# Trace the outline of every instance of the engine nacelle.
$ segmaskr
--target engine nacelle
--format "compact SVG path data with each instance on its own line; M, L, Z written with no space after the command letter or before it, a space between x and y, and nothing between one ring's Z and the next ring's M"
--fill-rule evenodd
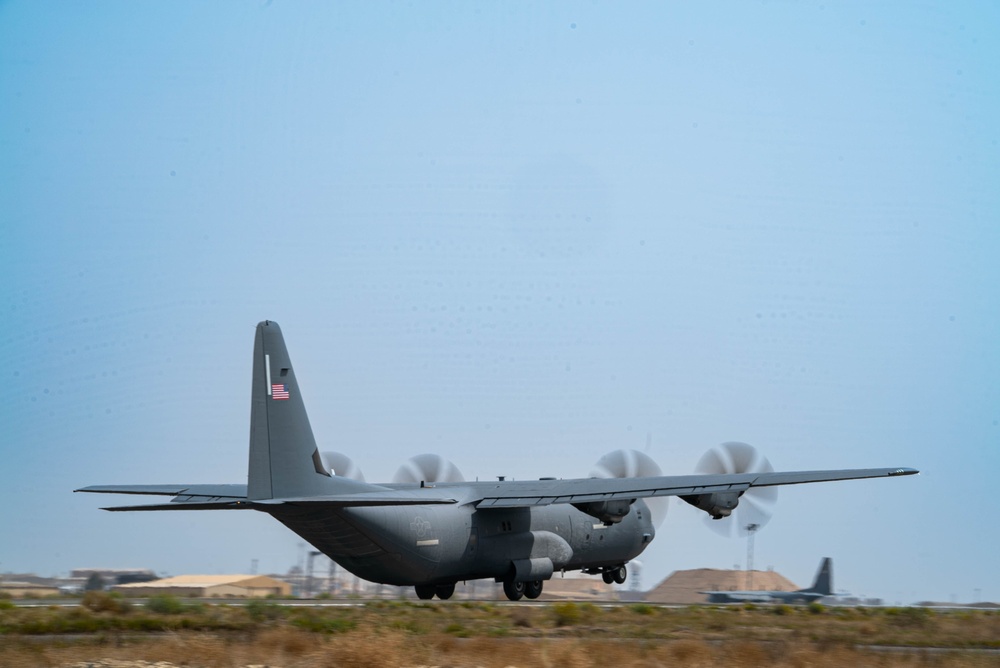
M618 499L608 501L572 504L577 509L600 520L607 525L619 523L629 512L634 499Z
M738 505L742 492L715 492L715 493L692 495L683 495L679 497L686 502L700 509L705 511L714 519L721 519L729 516Z

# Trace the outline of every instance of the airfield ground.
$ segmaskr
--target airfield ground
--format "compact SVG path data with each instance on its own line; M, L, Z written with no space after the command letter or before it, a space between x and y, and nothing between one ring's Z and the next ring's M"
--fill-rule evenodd
M599 605L567 602L530 606L475 602L374 602L352 607L287 607L271 601L256 601L244 606L196 603L162 597L132 603L100 595L75 608L0 606L0 666L15 668L52 667L97 668L184 667L358 668L368 666L568 666L733 666L1000 666L1000 612L984 610L932 610L921 608L848 608L753 606L668 608L647 604Z

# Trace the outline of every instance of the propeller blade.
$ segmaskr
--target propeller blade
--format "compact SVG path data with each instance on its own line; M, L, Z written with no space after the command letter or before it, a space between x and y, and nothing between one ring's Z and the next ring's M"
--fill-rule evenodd
M439 455L427 453L415 456L408 460L398 469L393 478L393 483L414 483L425 482L429 483L450 482L464 482L464 477L457 467L449 460Z
M590 473L591 477L607 478L653 477L662 475L662 471L658 464L647 454L633 449L620 449L608 453L599 459ZM665 518L668 506L668 497L651 497L644 500L649 509L651 521L655 528L659 526Z
M775 487L753 487L744 494L744 497L748 496L766 504L772 505L776 503L778 495L778 489Z
M724 536L731 536L735 534L746 536L750 525L755 525L755 530L762 528L769 520L772 514L778 491L776 487L753 487L744 493L731 516L720 520L705 518L709 527ZM753 446L740 442L727 442L706 452L699 461L695 469L697 473L718 474L766 473L774 470L769 461Z
M756 449L748 444L739 442L727 442L720 446L728 455L732 465L731 468L732 472L737 473L751 472L755 470L754 467L760 457Z
M723 460L722 453L718 452L714 449L706 452L699 461L695 468L695 473L706 474L724 474L733 472L729 468L727 461Z
M746 493L741 498L737 510L743 509L736 514L738 522L735 527L743 536L749 532L748 527L752 525L756 525L756 530L762 528L769 520L773 513L772 503L762 502L754 495Z
M348 478L359 481L364 482L365 480L363 473L351 458L342 453L333 451L321 452L321 457L325 468L333 475Z
M591 476L602 478L654 477L662 475L662 471L658 465L649 455L633 449L631 450L619 449L604 455L595 465L591 472Z

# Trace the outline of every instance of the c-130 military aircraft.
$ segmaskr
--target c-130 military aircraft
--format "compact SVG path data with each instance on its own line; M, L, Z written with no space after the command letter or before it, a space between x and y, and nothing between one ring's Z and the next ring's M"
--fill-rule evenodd
M249 509L268 513L353 574L372 582L414 587L419 599L450 598L457 582L489 578L501 583L508 599L537 598L553 573L577 570L602 576L606 583L626 581L626 563L640 555L655 537L653 510L669 496L677 496L716 519L728 518L747 492L771 492L779 485L911 475L919 472L908 468L890 468L773 473L769 465L758 471L675 476L649 475L607 478L474 481L461 481L461 476L437 474L426 470L427 459L412 459L408 473L387 484L368 484L345 468L351 465L340 454L319 452L279 325L271 320L257 324L254 348L248 484L132 485L90 486L75 491L84 492L174 496L168 503L112 507L105 510L122 511ZM613 470L620 451L600 461ZM625 476L620 467L609 475Z

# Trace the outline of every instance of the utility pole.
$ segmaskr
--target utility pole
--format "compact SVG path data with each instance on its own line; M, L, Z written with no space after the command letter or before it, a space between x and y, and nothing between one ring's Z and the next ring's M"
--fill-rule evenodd
M305 597L308 598L312 598L313 594L313 561L315 557L323 553L316 551L310 551L307 556L306 569L306 574Z
M747 559L747 591L753 591L753 573L754 537L756 532L760 527L760 525L756 523L751 523L746 526L748 534Z

